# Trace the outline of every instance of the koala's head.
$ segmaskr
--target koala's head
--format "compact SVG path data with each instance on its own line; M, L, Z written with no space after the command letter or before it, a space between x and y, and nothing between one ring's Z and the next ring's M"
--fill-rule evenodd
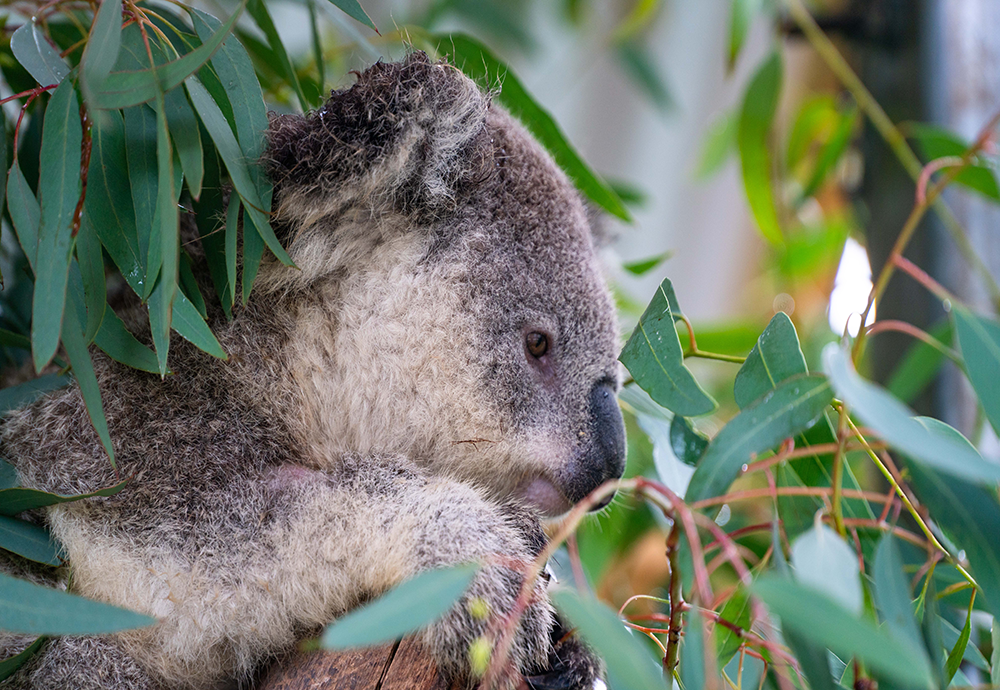
M292 311L296 329L290 356L293 384L302 401L303 428L317 464L332 463L344 452L406 454L431 472L470 481L497 496L521 498L549 516L562 513L607 479L620 477L624 467L624 426L614 395L619 385L617 324L613 305L601 275L589 216L575 188L530 135L457 70L416 52L400 63L375 65L359 75L354 87L333 93L326 106L311 115L276 117L271 124L269 163L275 186L276 226L299 270L269 264L262 269L258 299L282 300Z

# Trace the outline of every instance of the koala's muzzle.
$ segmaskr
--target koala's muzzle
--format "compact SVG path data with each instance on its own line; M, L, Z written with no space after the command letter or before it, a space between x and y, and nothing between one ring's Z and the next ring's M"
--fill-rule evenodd
M601 381L595 385L589 394L589 414L585 444L573 467L572 475L566 483L565 489L568 499L575 504L607 480L620 478L624 470L626 450L624 421L611 383ZM602 508L610 503L612 496L608 496L595 510Z

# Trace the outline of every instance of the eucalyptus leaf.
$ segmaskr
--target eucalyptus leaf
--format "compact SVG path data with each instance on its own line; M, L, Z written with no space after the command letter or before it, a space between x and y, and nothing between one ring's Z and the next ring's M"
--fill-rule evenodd
M213 333L195 307L182 291L176 291L173 307L173 329L184 338L200 349L214 357L221 359L227 359L227 355Z
M920 630L914 617L914 608L909 583L909 578L904 569L903 561L891 532L887 532L880 540L875 554L873 570L874 582L874 595L882 618L894 638L908 645L914 655L923 657L926 664L930 664L923 642Z
M19 243L31 268L35 270L37 258L40 211L39 205L26 180L16 159L10 168L6 188L8 203L8 211L15 229Z
M730 4L731 8L729 31L729 40L727 50L727 62L728 70L732 71L741 52L752 21L762 5L762 0L731 0Z
M127 484L127 480L109 487L105 487L91 493L75 495L62 495L29 488L16 487L0 490L0 515L13 516L25 511L57 504L72 502L97 496L107 497L115 494L122 490Z
M963 157L970 148L968 143L954 133L934 126L919 123L912 126L910 134L916 141L918 149L924 154L924 158L928 161L950 156ZM981 194L992 201L1000 202L1000 190L995 171L986 163L973 158L971 163L958 173L953 181Z
M696 467L700 458L709 444L709 439L694 428L688 419L680 415L675 415L670 425L670 444L674 454L681 462L692 467Z
M676 331L667 293L672 287L668 279L663 282L642 316L635 330L623 349L619 358L632 375L637 384L647 392L654 401L675 413L684 416L696 416L711 413L716 407L716 403L702 388L685 365L679 339Z
M63 591L47 588L0 573L0 615L5 630L15 633L53 635L88 635L109 633L152 625L156 619L135 612L94 601Z
M948 685L959 669L961 664L966 656L969 646L971 631L972 616L970 611L966 617L966 621L961 632L952 647L947 657L944 680L944 684Z
M87 343L91 343L102 323L106 308L107 290L103 252L99 239L85 211L82 215L76 243L77 260L86 306L86 324L84 339Z
M773 391L744 410L729 422L714 438L703 456L691 480L684 500L690 503L719 496L733 483L744 464L750 462L754 456L778 446L784 439L793 437L811 426L821 415L834 396L825 377L817 375L800 375L783 381Z
M108 306L100 328L94 339L94 344L114 360L131 367L151 373L159 373L159 366L155 353L135 338L126 328L123 322L112 309Z
M791 559L796 581L825 593L846 610L858 615L862 612L864 600L857 556L853 549L835 532L825 525L819 524L799 536L791 546Z
M685 615L686 621L685 632L680 651L680 663L679 668L682 684L685 689L704 689L707 674L705 661L706 649L704 634L704 624L700 613L697 609L693 609Z
M41 526L11 517L0 515L0 548L7 550L32 561L51 566L58 566L62 564L59 546L48 531Z
M370 27L378 33L378 29L369 16L357 0L330 0L330 2L352 18Z
M807 373L806 363L795 328L790 319L784 312L777 312L761 335L737 374L734 383L734 397L739 407L743 409L776 387L778 383L794 375Z
M102 88L116 62L121 45L122 17L122 0L103 0L98 9L81 61L81 86L86 100L91 101Z
M48 41L44 34L37 26L33 20L28 20L11 35L10 48L17 60L40 85L45 86L60 84L69 72L70 68Z
M204 174L204 155L197 118L182 89L174 89L164 94L164 104L170 137L180 161L183 174L192 197L196 199L200 197ZM180 193L177 188L174 193Z
M278 69L287 84L292 87L298 98L300 106L303 110L309 110L310 104L303 91L294 67L290 59L264 0L249 0L247 10L257 25L267 38L268 44L276 59Z
M772 171L772 161L768 143L781 89L782 79L782 63L780 53L774 52L763 63L753 77L745 93L738 128L738 143L742 167L744 187L752 213L763 236L771 243L778 246L785 243L778 219L771 179Z
M339 618L324 630L321 639L321 646L325 649L345 649L366 646L393 640L422 628L439 618L453 607L469 586L479 569L476 564L465 564L448 568L426 571L397 586L378 599Z
M42 646L45 642L47 638L43 636L39 636L21 652L13 656L0 660L0 681L10 677L15 671L26 663Z
M1000 434L1000 388L996 384L1000 379L1000 323L988 318L974 314L962 305L954 305L951 313L957 339L965 364L966 372L989 421L995 431Z
M46 393L68 385L72 380L69 376L57 374L47 374L23 383L0 390L0 415L26 405Z
M51 360L58 346L66 294L70 258L73 246L73 216L81 192L80 161L82 129L76 92L70 80L64 80L55 91L45 111L40 156L39 201L40 213L35 287L33 296L31 333L35 370L39 372Z

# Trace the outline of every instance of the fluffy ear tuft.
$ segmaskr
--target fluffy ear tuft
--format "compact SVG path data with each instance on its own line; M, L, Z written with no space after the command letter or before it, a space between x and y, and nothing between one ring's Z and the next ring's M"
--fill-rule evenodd
M493 148L484 123L490 100L474 83L448 64L431 62L423 52L414 52L400 63L377 63L359 74L353 87L333 92L326 105L307 116L291 115L271 117L267 162L276 190L276 210L280 220L307 224L353 205L379 210L435 212L453 203L465 188L489 176L493 166Z

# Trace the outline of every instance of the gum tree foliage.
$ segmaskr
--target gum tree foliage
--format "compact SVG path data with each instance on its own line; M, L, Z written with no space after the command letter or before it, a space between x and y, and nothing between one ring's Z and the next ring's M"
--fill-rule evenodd
M692 327L669 280L664 280L628 336L620 359L631 375L622 394L632 455L628 478L595 491L591 505L617 488L634 503L612 507L600 532L581 522L587 501L555 527L551 547L524 570L529 582L566 538L576 586L554 588L554 604L605 659L612 688L663 688L671 677L684 688L756 687L833 689L875 679L883 687L932 689L1000 679L1000 647L980 623L1000 616L1000 465L940 420L917 416L905 405L950 357L964 370L981 403L984 422L1000 430L1000 322L968 307L899 256L920 218L950 182L1000 202L990 143L997 132L994 120L975 143L927 126L910 126L911 140L937 173L918 180L922 191L896 251L872 290L876 301L893 271L905 270L947 303L950 321L931 333L899 325L918 339L886 389L864 378L865 344L885 323L819 347L779 311L763 329L742 327L723 333ZM1 412L76 379L111 463L115 463L89 353L92 347L129 366L169 376L169 332L173 330L212 356L226 357L205 321L208 301L217 300L227 314L249 295L264 251L290 263L269 225L271 187L260 165L267 107L310 109L322 102L328 60L318 15L340 11L374 31L375 26L356 0L311 0L312 59L291 59L265 2L244 0L219 18L182 4L105 0L99 3L50 3L38 17L11 4L0 54L5 91L3 216L4 286L0 316L0 353L7 367L33 367L38 377L0 390ZM799 1L733 0L726 59L735 65L750 22L759 17L796 21L845 86L844 98L817 97L803 102L788 133L779 137L774 122L785 70L778 45L755 69L740 103L710 129L697 175L709 176L734 155L740 167L749 208L780 269L793 278L838 255L851 224L828 215L820 229L805 226L795 213L830 187L864 117L885 134L899 134L817 29ZM526 4L435 2L419 22L385 36L443 56L488 86L504 75L497 99L523 120L591 201L624 221L639 195L623 185L610 185L586 165L552 119L502 61L474 37L432 31L441 14L461 13L516 42L528 42L522 26L509 20ZM415 631L451 606L476 572L469 564L421 575L327 628L318 645L334 649L377 643ZM143 616L0 575L0 627L40 637L16 658L0 660L0 678L9 674L49 635L108 632L152 623ZM635 593L617 612L592 596L587 582L652 526L661 531L668 573L655 591ZM63 563L60 548L43 528L17 517L22 511L88 496L57 496L19 487L12 467L0 463L0 547L49 567ZM643 45L659 3L639 0L607 37L624 73L657 107L669 107L669 93ZM148 310L154 348L138 343L108 303L109 285L134 292ZM179 236L180 214L195 211L215 294L200 293ZM502 663L514 621L506 621L469 650L488 683ZM691 358L715 360L726 382L701 383ZM918 174L921 163L902 137L893 141L904 166ZM568 21L580 23L588 2L570 0L562 4ZM667 255L623 266L636 275L656 270ZM709 414L716 423L711 439L699 429ZM106 496L123 489L124 482L96 492ZM233 188L227 210L220 189ZM675 478L691 475L682 494Z

